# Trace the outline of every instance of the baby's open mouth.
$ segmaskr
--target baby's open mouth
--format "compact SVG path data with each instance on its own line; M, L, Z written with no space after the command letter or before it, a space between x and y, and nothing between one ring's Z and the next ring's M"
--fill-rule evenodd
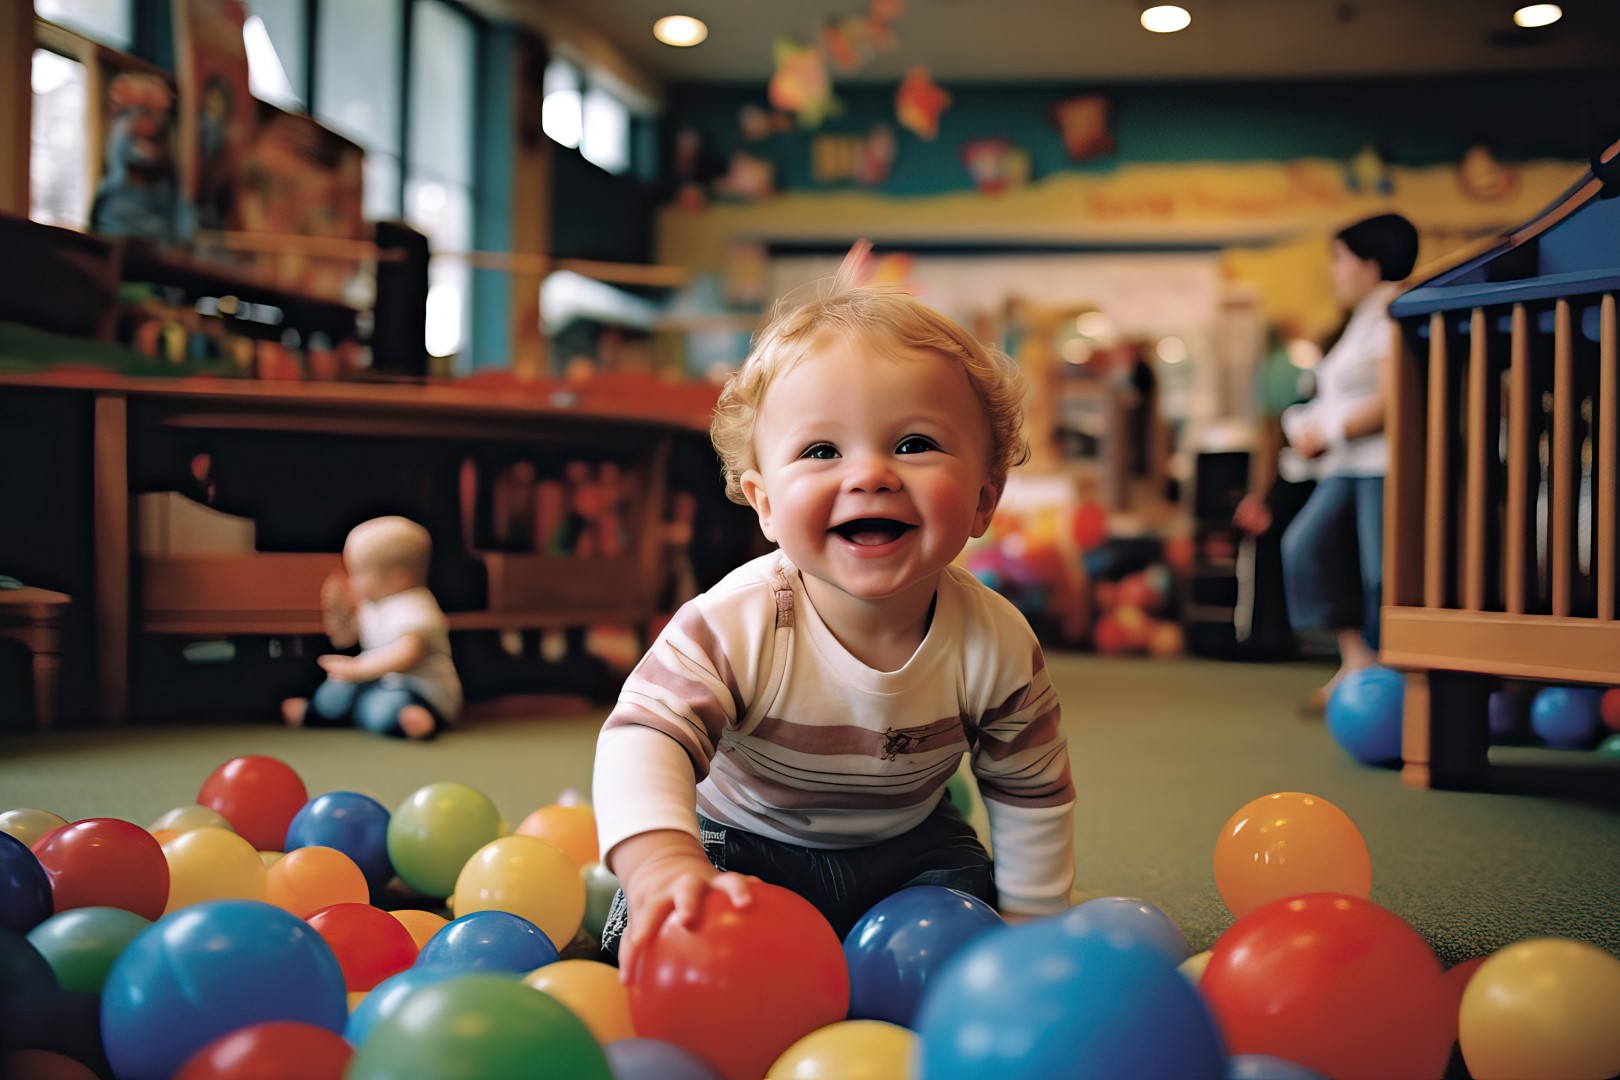
M885 518L859 518L844 523L831 529L846 541L863 546L878 546L893 541L916 526L896 520Z

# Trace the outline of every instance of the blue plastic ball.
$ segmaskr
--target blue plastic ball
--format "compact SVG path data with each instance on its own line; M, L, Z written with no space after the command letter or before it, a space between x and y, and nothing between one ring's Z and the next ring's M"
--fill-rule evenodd
M1490 740L1493 744L1510 743L1522 738L1526 726L1520 699L1510 691L1498 690L1489 694L1487 710Z
M359 793L339 791L323 794L309 801L293 818L289 825L284 850L289 852L301 847L322 846L333 848L349 856L362 871L373 896L379 895L394 875L387 848L387 833L390 817L388 810L375 800Z
M850 979L849 1019L881 1020L910 1028L919 1002L930 980L959 949L982 932L1005 924L998 913L983 901L961 891L926 884L903 889L881 900L856 923L843 943Z
M102 1033L108 1057L119 1080L162 1080L174 1074L196 1050L216 1037L248 1025L269 1021L300 1021L341 1033L348 1015L344 976L330 948L308 924L283 910L252 900L222 900L199 903L162 917L128 944L108 973L102 996Z
M1321 1074L1289 1060L1265 1054L1235 1055L1229 1059L1228 1080L1327 1080Z
M1600 711L1602 691L1590 688L1548 687L1537 692L1531 704L1531 727L1535 734L1551 747L1569 749L1584 749L1595 745L1603 728Z
M8 833L0 833L0 928L24 935L52 915L54 906L50 879L29 847Z
M526 973L558 960L558 951L547 935L532 922L509 912L488 910L471 913L456 919L438 930L423 946L416 961L417 966L443 965L458 968L463 975L469 970Z
M1046 1080L1054 1078L1175 1076L1184 1080L1224 1080L1227 1061L1219 1031L1198 992L1154 946L1139 937L1112 929L1073 937L1054 919L987 932L965 946L931 984L917 1015L920 1072L930 1080Z
M1159 908L1140 899L1125 897L1104 897L1087 901L1072 908L1058 919L1066 932L1073 936L1103 930L1116 930L1137 936L1156 949L1173 965L1179 965L1191 954L1184 935L1172 920Z
M605 1044L603 1049L615 1080L721 1080L720 1074L706 1063L684 1048L662 1040L646 1038L619 1039Z
M1401 737L1404 679L1400 673L1387 668L1375 666L1346 673L1331 695L1326 712L1326 724L1335 741L1356 760L1368 765L1386 765L1401 761Z

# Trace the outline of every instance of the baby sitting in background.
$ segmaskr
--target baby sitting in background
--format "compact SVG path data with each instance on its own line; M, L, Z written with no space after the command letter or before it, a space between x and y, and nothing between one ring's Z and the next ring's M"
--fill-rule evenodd
M349 533L343 550L344 572L331 575L322 587L323 620L332 645L342 649L360 643L360 655L326 654L317 659L327 678L309 699L291 698L283 702L282 715L289 726L359 726L376 733L424 740L455 720L462 706L462 691L450 654L447 620L426 584L432 542L425 528L402 517L390 516L364 521Z

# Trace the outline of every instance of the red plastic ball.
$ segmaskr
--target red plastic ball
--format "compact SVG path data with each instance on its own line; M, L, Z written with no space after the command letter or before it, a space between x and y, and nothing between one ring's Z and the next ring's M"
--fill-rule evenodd
M309 799L304 783L292 768L280 760L265 756L244 756L230 760L220 766L204 781L196 801L224 816L235 831L260 851L283 851L290 822Z
M1391 1076L1439 1078L1444 1072L1456 1027L1455 1010L1449 1007L1440 965L1422 937L1398 916L1368 901L1340 894L1320 893L1274 901L1243 916L1216 942L1199 987L1223 1031L1231 1054L1265 1054L1280 1057L1339 1080L1382 1080Z
M1613 732L1620 732L1620 686L1605 691L1600 699L1599 710L1601 718L1606 728Z
M337 958L348 991L369 991L380 982L412 965L418 953L415 941L403 924L389 913L365 903L342 903L326 907L310 915L306 921L324 940Z
M170 882L169 866L158 841L148 831L130 822L111 818L91 818L58 827L36 841L32 850L51 883L54 911L101 906L121 908L153 921L162 915L169 896Z
M1071 523L1072 537L1077 546L1083 551L1098 547L1108 539L1108 512L1099 504L1093 501L1087 501L1076 507Z
M1452 1041L1456 1042L1458 1034L1461 1001L1468 983L1474 973L1489 957L1481 955L1462 962L1445 971L1443 978L1446 1004L1449 1011Z
M339 1035L316 1025L290 1021L277 1021L256 1024L236 1030L211 1041L196 1051L174 1076L174 1080L283 1080L295 1076L303 1080L341 1080L355 1049Z
M782 1052L807 1033L846 1018L850 989L848 970L840 940L825 919L808 901L783 888L754 882L747 906L736 908L725 894L712 889L705 895L698 919L691 929L670 918L635 958L629 991L631 1017L638 1036L673 1042L703 1059L729 1080L759 1080Z

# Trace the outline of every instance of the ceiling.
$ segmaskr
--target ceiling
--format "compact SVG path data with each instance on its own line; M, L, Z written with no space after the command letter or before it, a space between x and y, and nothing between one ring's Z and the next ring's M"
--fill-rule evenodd
M912 64L925 65L938 81L1112 81L1409 75L1567 68L1620 68L1620 0L1561 0L1565 18L1549 28L1522 31L1512 23L1513 0L1180 0L1194 17L1190 29L1167 36L1142 30L1137 0L911 0L892 26L900 47L852 74L833 73L834 81L897 81ZM616 52L639 74L655 83L768 80L773 68L773 40L784 35L811 41L828 22L865 12L869 0L485 0L478 6L507 10L510 16L559 36L596 37L595 46ZM654 19L667 14L691 14L709 23L709 40L693 48L677 49L660 44L650 35Z

